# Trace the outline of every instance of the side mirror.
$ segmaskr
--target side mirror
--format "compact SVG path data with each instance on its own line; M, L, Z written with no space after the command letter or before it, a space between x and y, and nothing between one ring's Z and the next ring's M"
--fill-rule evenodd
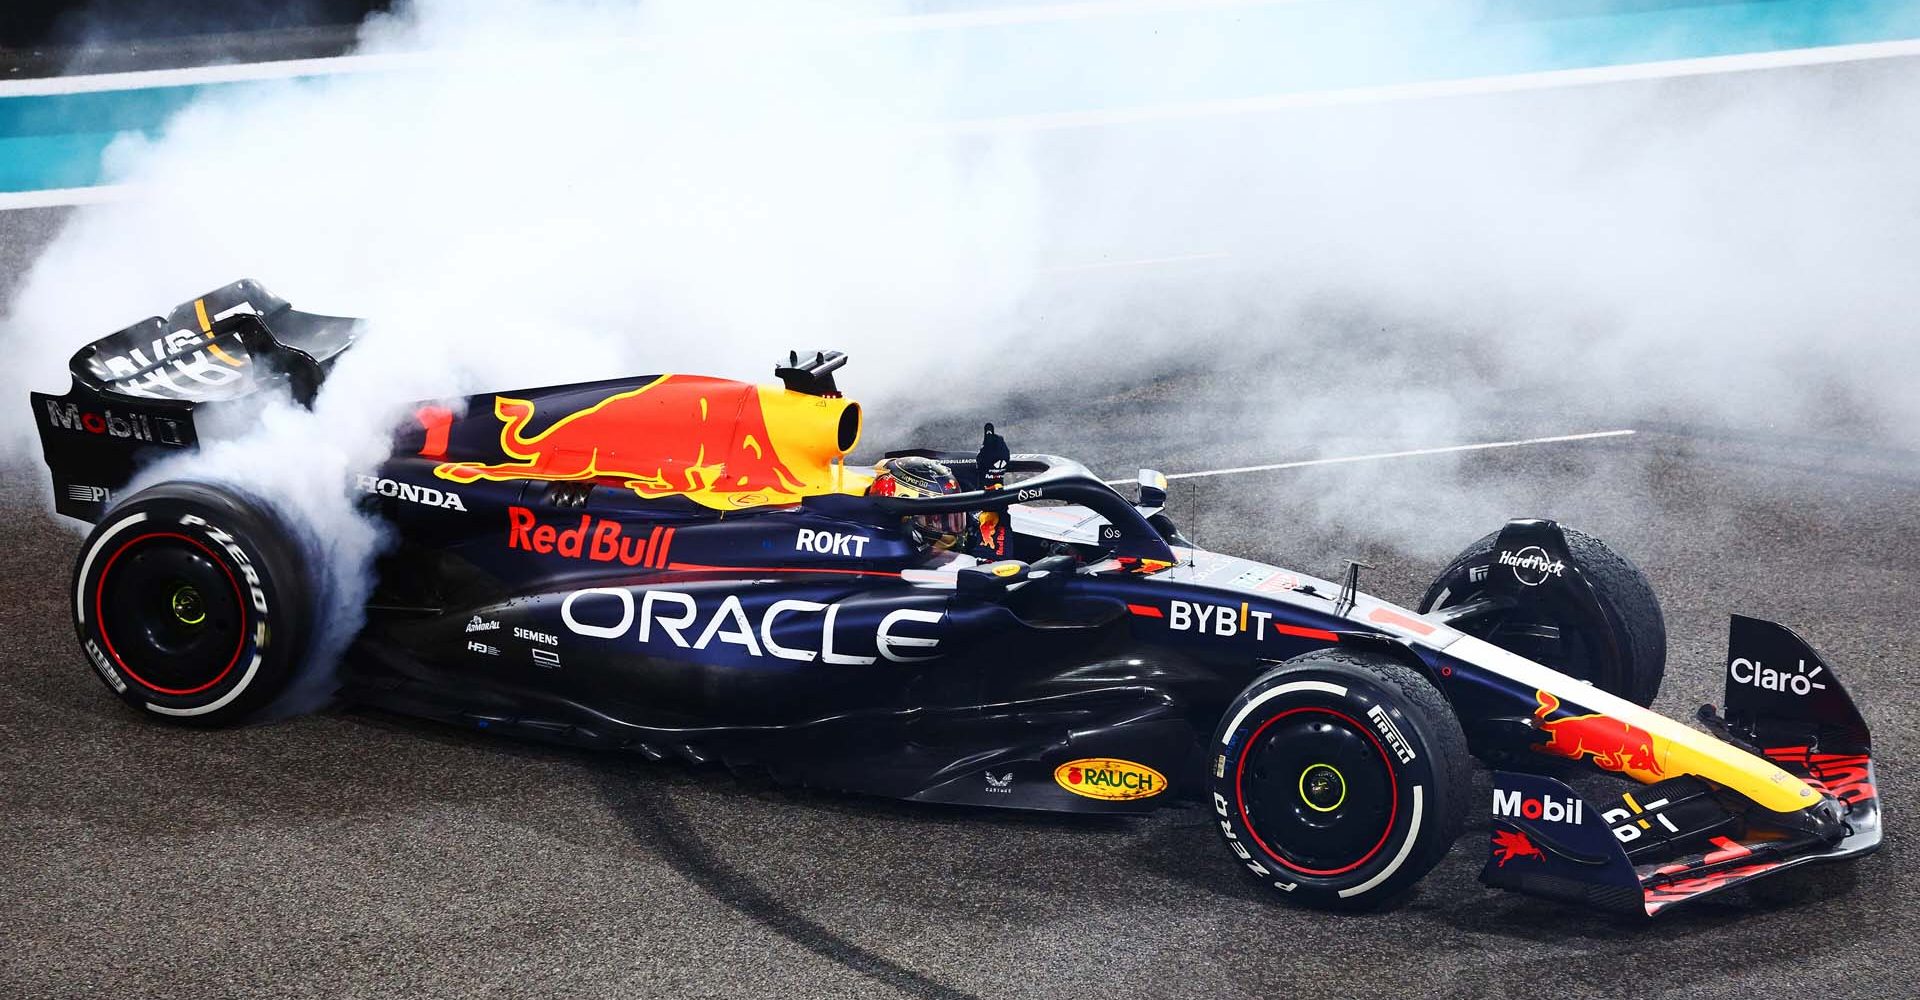
M1060 589L1075 575L1080 564L1078 559L1069 554L1049 556L1035 561L1028 567L1028 579L1030 586L1025 590L1025 594L1046 594Z
M1164 507L1167 498L1168 480L1164 474L1156 470L1142 468L1138 474L1138 497L1134 505L1145 514L1150 515Z
M959 595L987 601L1003 601L1008 593L1029 578L1029 568L1026 563L1016 560L1002 560L991 563L960 569L956 576L955 590Z
M1069 577L1077 571L1080 562L1071 554L1057 554L1037 560L1029 566L1029 576Z

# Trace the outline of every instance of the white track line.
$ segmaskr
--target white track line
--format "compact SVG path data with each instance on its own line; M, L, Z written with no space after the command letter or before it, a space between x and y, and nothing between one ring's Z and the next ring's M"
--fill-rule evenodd
M1120 16L1173 12L1314 3L1321 0L1093 0L1089 2L1060 3L976 11L962 11L877 18L853 23L856 29L887 31L909 31L1056 23Z
M1147 120L1136 116L1193 117L1304 107L1503 92L1893 58L1920 54L1920 39L1894 40L1417 83L1128 108L980 119L946 125L975 131L994 127L1053 128ZM0 81L0 98L55 95L326 76L370 71L458 66L494 67L509 54L485 50L439 50L350 55L320 58ZM854 21L813 31L768 31L769 36L849 35L1056 22L1165 11L1304 3L1300 0L1112 0L974 12L915 15ZM568 55L662 48L679 41L734 38L742 34L706 32L609 39L598 43L522 46L514 50L523 62L530 54Z
M995 117L926 125L925 131L940 134L983 134L1014 131L1041 131L1267 113L1288 110L1384 103L1530 91L1908 57L1920 55L1920 39L1776 51L1427 82L1292 93L1242 98L1143 105L1134 107Z
M529 54L565 55L598 52L644 51L689 42L790 37L798 39L1041 24L1169 12L1304 4L1316 0L1094 0L997 9L923 14L851 20L810 29L786 29L671 32L611 38L591 43L549 43L518 46L513 52L468 50L418 51L351 55L306 59L0 81L0 97L41 96L116 90L200 85L323 76L383 70L439 68L464 65L474 68L496 67L509 59L523 62Z
M285 79L298 77L331 75L425 64L417 54L347 56L155 70L49 77L0 82L0 98L46 96Z
M1614 438L1634 435L1636 431L1629 429L1612 430L1504 441L1427 448L1216 469L1169 474L1168 480L1176 480L1292 469L1310 467L1416 457ZM1138 476L1105 481L1110 484L1133 483Z
M132 190L128 185L102 185L91 187L41 190L17 192L0 192L0 210L27 209L94 204L117 200L126 196Z
M1209 101L1154 104L1125 108L997 117L928 124L912 131L933 135L967 135L1109 126L1275 112L1284 110L1423 100L1876 60L1920 55L1920 39L1913 39L1520 74ZM0 98L318 75L445 63L449 57L439 53L399 53L284 62L0 82ZM93 188L0 194L0 209L85 204L105 199L87 194ZM1090 6L1135 7L1128 3Z

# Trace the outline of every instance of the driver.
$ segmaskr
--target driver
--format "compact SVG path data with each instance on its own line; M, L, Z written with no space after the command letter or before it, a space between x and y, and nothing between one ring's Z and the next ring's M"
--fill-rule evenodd
M871 495L910 498L941 496L960 492L959 483L950 468L943 463L929 458L910 456L884 460L877 467L877 474L868 491ZM920 542L935 551L967 551L977 531L972 514L964 511L913 515L906 520Z
M906 519L906 525L922 543L937 553L960 553L981 559L1004 559L1006 555L1006 531L998 514L954 511L945 514L913 514ZM867 491L878 497L940 497L960 491L960 482L947 464L912 455L903 459L889 459L878 464L874 484Z
M1009 533L1006 515L1000 511L989 511L915 515L908 518L909 526L921 543L935 552L954 552L989 560L1006 559ZM938 460L917 456L905 456L882 461L876 467L877 474L868 492L873 495L913 498L950 495L962 489L951 468ZM1002 489L1012 456L1004 440L989 422L984 427L983 444L976 460L982 488L989 490Z

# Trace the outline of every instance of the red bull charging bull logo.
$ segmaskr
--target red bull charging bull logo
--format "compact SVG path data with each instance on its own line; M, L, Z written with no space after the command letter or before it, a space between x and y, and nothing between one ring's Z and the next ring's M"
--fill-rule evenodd
M1590 758L1595 766L1605 770L1623 773L1648 783L1658 779L1663 773L1656 754L1652 735L1643 729L1599 713L1551 719L1550 715L1561 707L1561 701L1550 692L1536 690L1537 707L1534 715L1538 729L1549 738L1535 750L1574 759Z
M686 375L667 375L566 415L538 433L527 433L536 413L533 401L495 396L494 414L501 420L500 449L511 461L496 463L457 461L436 466L435 475L461 484L479 480L612 481L648 499L676 495L719 509L796 502L800 497L839 490L841 474L831 466L854 444L844 429L846 401L805 397L728 380ZM769 421L768 406L776 407L780 420Z

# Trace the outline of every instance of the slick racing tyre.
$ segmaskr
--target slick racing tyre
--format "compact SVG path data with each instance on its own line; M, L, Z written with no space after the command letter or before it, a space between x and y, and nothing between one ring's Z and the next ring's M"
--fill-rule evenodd
M1221 834L1240 867L1288 902L1330 909L1371 909L1392 901L1443 859L1464 827L1471 788L1471 764L1462 727L1441 694L1414 670L1389 657L1369 652L1320 650L1291 659L1256 679L1229 705L1213 740L1212 804Z
M78 557L72 589L74 621L83 649L100 679L124 700L154 716L176 723L212 726L240 721L269 702L286 687L301 662L312 625L311 587L291 537L262 504L226 489L198 483L167 483L141 491L111 509L90 534Z
M1462 630L1643 706L1652 704L1664 676L1666 637L1663 616L1651 585L1635 565L1593 536L1562 525L1570 558L1600 604L1612 636L1595 636L1577 623L1595 619L1572 605L1569 591L1561 587L1529 591L1528 600L1517 609L1455 624ZM1428 589L1418 608L1423 613L1477 600L1487 592L1498 531L1471 544L1442 571ZM1622 651L1618 658L1606 654L1608 648Z

